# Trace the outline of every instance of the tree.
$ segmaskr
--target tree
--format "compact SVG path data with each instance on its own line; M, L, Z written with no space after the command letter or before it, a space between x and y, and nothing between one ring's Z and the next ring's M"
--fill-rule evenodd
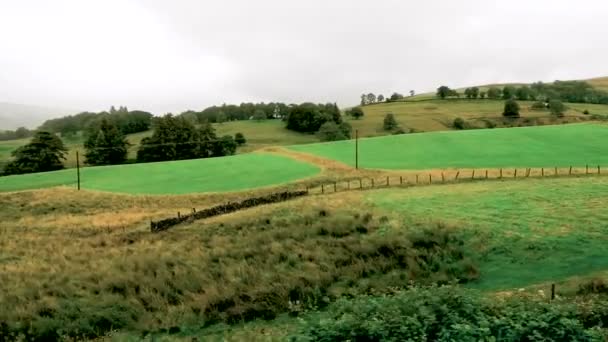
M332 141L345 140L348 138L343 132L341 128L335 122L330 121L323 124L320 128L318 132L318 136L321 141Z
M413 97L415 95L415 91L414 90L410 90L410 92L409 92L411 97Z
M512 99L508 99L505 103L503 114L503 116L508 117L519 117L519 111L520 109L519 105L516 100Z
M358 120L359 119L364 116L364 114L363 110L359 107L355 107L350 110L350 115L354 118Z
M506 86L503 88L502 95L502 96L504 100L508 100L514 98L516 95L516 91L515 87L511 86Z
M61 139L54 134L46 131L40 131L35 133L29 143L16 149L11 154L15 159L8 163L4 170L4 174L20 174L51 171L62 169L64 168L62 162L65 158L67 151Z
M519 101L526 101L530 99L532 97L531 90L528 86L523 86L516 89L515 96Z
M229 135L225 135L213 143L213 152L211 156L214 157L232 155L236 152L237 144L233 138L233 137Z
M305 133L312 133L317 132L324 123L329 121L333 121L338 125L341 121L341 114L336 104L329 103L325 104L304 103L299 105L293 105L290 109L287 119L287 129Z
M464 92L464 96L465 95L467 99L471 99L472 97L472 93L471 88L466 88Z
M480 92L478 87L472 87L471 90L471 95L473 99L477 99L479 96L479 94Z
M137 162L144 162L176 160L210 157L212 153L205 153L211 149L207 145L216 140L213 128L208 122L202 125L202 129L197 130L195 126L189 121L182 117L175 117L168 113L164 117L155 119L154 126L154 133L149 137L143 139L137 153ZM205 146L201 146L201 136L200 131L204 129L211 130L211 134Z
M367 103L370 104L375 103L376 101L376 97L373 93L369 93L368 95L367 93Z
M266 114L263 110L259 109L255 110L253 118L253 119L257 121L261 121L267 119L267 115Z
M126 160L128 151L129 143L122 132L118 128L116 124L106 118L102 118L97 127L91 128L87 134L84 145L85 149L85 163L92 165L109 165L122 163Z
M481 99L485 99L487 94L485 91L481 91L479 94L479 96Z
M366 94L362 94L361 96L361 100L360 105L363 106L367 104L367 96Z
M500 99L502 96L502 91L500 88L494 87L490 87L487 92L487 97L490 99Z
M451 92L451 90L449 87L445 86L440 86L437 90L437 95L439 98L444 99L449 96L450 96Z
M404 96L402 94L395 92L390 96L390 101L398 101L404 98Z
M453 122L453 126L456 130L457 129L461 130L465 128L465 122L462 118L458 117Z
M559 117L563 117L565 112L566 108L563 103L559 100L551 100L549 103L549 107L551 114L556 116Z
M238 146L241 146L246 144L246 139L244 135L242 133L238 132L237 132L234 139Z
M22 139L31 136L31 131L24 127L18 127L15 131L15 135L16 139Z
M385 99L383 95L381 93L379 96L378 94L377 101L380 102L384 102Z
M383 127L385 131L390 131L397 128L398 126L398 124L393 114L391 113L387 113L383 121Z
M223 111L219 111L217 115L216 116L216 123L218 123L220 124L226 121L227 120L227 116L226 115Z

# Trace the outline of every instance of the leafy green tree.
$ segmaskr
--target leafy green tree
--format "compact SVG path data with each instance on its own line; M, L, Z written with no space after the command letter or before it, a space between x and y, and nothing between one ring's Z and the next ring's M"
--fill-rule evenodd
M358 120L364 116L364 111L359 107L355 107L350 110L350 114L353 118Z
M456 130L457 129L461 130L465 128L465 122L462 118L458 117L453 122L453 126Z
M363 106L367 104L367 96L366 94L362 94L361 96L361 100L360 105Z
M511 86L506 86L503 88L502 95L502 96L504 100L508 100L516 97L516 91L515 87Z
M235 134L235 138L234 139L238 146L241 146L246 144L246 139L243 133L238 132L238 133Z
M227 118L226 114L222 111L221 111L217 114L215 122L220 124L226 122Z
M15 131L15 135L16 139L21 139L29 137L32 135L32 131L31 131L24 127L18 127Z
M517 88L515 93L515 97L520 101L526 101L530 99L532 97L531 90L528 86L522 86L518 88Z
M487 92L487 97L490 99L500 99L502 96L502 91L500 88L494 87L490 87Z
M519 105L516 100L512 99L508 99L505 103L503 114L503 116L508 117L520 117L520 112L519 114L520 109Z
M381 94L377 96L377 101L380 102L384 102L385 99L383 95Z
M189 121L182 117L176 117L168 113L164 117L156 119L154 123L154 132L152 136L142 139L137 155L138 162L166 161L173 160L190 159L200 157L198 140L199 136L196 127Z
M485 99L487 94L485 91L481 91L479 94L479 96L481 99Z
M402 94L395 92L390 96L390 101L398 101L403 99L405 97Z
M213 150L213 157L232 155L236 152L237 144L233 137L229 135L223 136L213 144L214 149Z
M440 86L437 90L437 97L444 99L449 96L451 95L451 90L449 87L445 86Z
M85 150L85 163L92 165L104 165L121 164L126 160L128 151L129 143L122 132L118 128L116 124L106 118L102 118L97 126L90 129L87 133L86 139L84 144Z
M305 133L313 133L318 131L319 129L325 122L332 121L338 124L342 121L340 112L336 104L329 103L325 104L304 103L299 105L293 105L290 109L287 119L287 129Z
M352 127L349 123L345 122L343 122L339 124L339 128L344 136L348 139L350 139L352 136Z
M330 121L323 124L320 128L318 132L318 136L321 141L331 141L346 140L347 138L337 124L331 121Z
M559 117L563 117L566 110L566 108L562 102L563 101L557 100L551 100L549 103L549 108L552 115Z
M472 97L472 92L471 88L466 88L464 92L464 94L467 99L471 99Z
M390 131L394 129L398 128L398 124L393 113L387 113L383 121L383 127L385 131Z
M414 90L410 90L410 92L409 92L411 97L413 97L415 95L415 91Z
M373 93L369 93L368 95L367 93L367 103L370 104L375 103L376 101L376 97Z
M51 171L62 169L64 168L62 160L65 160L65 155L67 151L61 139L54 134L46 131L40 131L35 133L30 142L27 144L18 148L10 154L15 158L5 166L4 173L8 175L13 174L20 174Z
M254 120L259 121L265 120L267 119L267 115L266 114L263 110L259 109L258 109L256 110L255 111L253 117Z
M479 96L480 92L478 87L472 87L471 90L471 95L473 99L477 99Z

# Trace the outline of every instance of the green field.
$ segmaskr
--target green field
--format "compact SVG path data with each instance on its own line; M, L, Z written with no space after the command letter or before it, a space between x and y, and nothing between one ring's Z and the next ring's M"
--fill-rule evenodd
M455 168L532 167L558 167L608 164L608 126L593 124L574 124L569 125L498 129L471 130L456 132L437 132L359 139L359 166L363 168L382 169L409 169L413 170ZM329 143L321 143L289 147L294 150L309 153L355 166L355 142L352 140Z
M320 171L317 167L281 156L259 153L254 153L227 157L170 162L91 167L81 169L81 184L83 189L139 194L185 194L189 193L233 191L263 187L291 182L303 178L313 176ZM43 188L66 185L76 186L76 170L70 169L52 172L0 177L0 191L12 191Z
M386 190L369 193L366 197L370 203L385 211L404 213L405 221L440 221L445 222L466 234L466 239L479 253L481 277L474 287L490 290L499 290L520 287L587 274L608 269L608 215L605 210L605 204L608 199L608 178L563 178L561 179L493 182L417 188L406 191L398 190Z

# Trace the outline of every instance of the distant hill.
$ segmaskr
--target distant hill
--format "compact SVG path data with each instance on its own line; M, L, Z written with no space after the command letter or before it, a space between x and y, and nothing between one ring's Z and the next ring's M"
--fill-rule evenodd
M77 110L37 106L0 102L0 130L13 130L21 126L33 129L39 126L47 119L54 118L77 113Z

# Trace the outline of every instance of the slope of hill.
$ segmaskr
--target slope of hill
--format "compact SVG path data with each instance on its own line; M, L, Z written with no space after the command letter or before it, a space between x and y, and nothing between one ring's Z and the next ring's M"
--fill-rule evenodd
M1 102L0 103L0 130L13 130L19 127L26 127L30 129L34 129L43 123L47 119L69 115L76 113L77 111L68 109L44 107Z

